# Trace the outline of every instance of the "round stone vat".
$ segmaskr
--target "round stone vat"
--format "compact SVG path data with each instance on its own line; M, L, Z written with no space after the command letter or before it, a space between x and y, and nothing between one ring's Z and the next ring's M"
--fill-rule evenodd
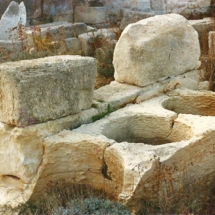
M204 91L200 92L196 91L188 91L188 93L180 93L180 95L174 95L169 98L162 103L163 108L176 112L176 113L197 115L206 116L215 116L215 93L208 91Z
M108 138L114 140L119 143L123 142L138 143L142 143L152 145L160 145L175 142L179 142L183 140L188 140L194 135L191 128L184 124L180 125L180 129L174 126L174 120L171 118L167 118L160 116L142 115L138 115L120 117L116 120L111 121L105 125L103 131L102 129L102 134Z

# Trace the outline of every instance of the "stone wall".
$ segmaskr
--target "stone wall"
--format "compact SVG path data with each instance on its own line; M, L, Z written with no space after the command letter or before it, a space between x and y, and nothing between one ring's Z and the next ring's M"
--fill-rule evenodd
M26 6L28 17L28 19L40 19L45 17L51 21L60 21L64 20L66 21L77 22L74 17L81 11L80 6L85 7L98 7L101 14L101 7L105 9L106 16L107 20L103 17L102 21L108 21L113 19L118 20L119 16L128 11L139 11L150 14L148 16L157 14L174 13L178 13L183 15L187 18L195 19L210 14L214 4L214 0L61 0L57 1L53 0L23 0ZM0 0L0 15L2 15L5 10L11 1L12 0ZM91 16L95 15L96 17L97 12L94 12ZM22 0L16 0L19 4Z

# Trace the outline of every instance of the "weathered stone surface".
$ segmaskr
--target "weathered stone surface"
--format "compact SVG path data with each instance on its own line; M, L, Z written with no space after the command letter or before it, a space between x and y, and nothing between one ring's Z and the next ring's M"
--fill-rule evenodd
M0 23L1 34L0 35L0 40L10 40L15 38L17 31L17 30L10 31L14 28L17 27L20 21L20 12L18 3L12 1L5 12L4 13L1 18Z
M82 55L82 50L81 43L79 39L75 37L71 38L66 38L65 40L57 41L56 41L52 43L56 48L57 49L59 54L62 55L66 54L65 53L69 55ZM33 49L34 51L34 48Z
M91 117L99 112L95 109L89 109L81 112L77 114L58 119L35 125L20 128L2 123L0 123L0 135L1 135L0 152L0 214L5 215L6 213L1 211L4 209L4 205L8 205L15 207L21 203L25 203L32 194L35 184L37 180L40 175L38 172L43 160L43 157L45 153L43 144L44 138L48 137L61 131L65 129L70 129L78 126L82 124L92 122ZM62 161L65 156L63 152L62 157ZM69 148L65 148L65 150L69 150ZM15 213L9 213L13 215Z
M105 149L109 144L109 142L89 135L85 135L81 134L71 131L63 131L58 134L47 138L43 141L44 151L43 159L38 171L38 180L34 189L33 198L38 195L46 188L47 184L50 180L55 181L64 178L66 182L79 184L79 183L92 185L94 187L98 189L104 188L104 177L102 173L102 170L104 166L103 159L103 154Z
M182 90L178 89L167 94L171 97L168 100L163 103L163 107L169 110L171 110L177 113L198 115L205 116L215 116L214 108L215 102L214 97L214 93L210 91L202 91L198 92L190 90ZM212 108L207 108L210 107Z
M74 131L98 137L109 142L110 146L106 148L104 155L104 160L107 166L107 177L118 185L118 189L112 192L128 206L136 210L143 199L148 202L157 203L163 201L166 195L173 198L176 193L181 192L184 185L184 173L188 174L185 183L191 186L197 186L207 192L209 192L204 185L206 182L209 186L214 183L215 168L210 166L214 158L214 147L213 140L215 136L214 132L215 126L213 117L215 112L208 106L212 107L215 100L215 94L211 92L199 92L187 90L177 90L167 96L163 96L152 99L137 105L132 105L119 110L100 120L89 125L84 125ZM167 194L169 183L173 183L172 186L174 190L170 190ZM198 181L205 181L202 184ZM173 178L177 180L169 181ZM185 113L178 115L176 113Z
M137 11L128 10L124 10L123 17L123 18L120 23L120 29L123 30L125 29L125 27L132 23L134 23L140 20L158 15L158 13L154 11L149 12Z
M213 58L215 55L215 31L210 31L209 34L208 39L209 51L208 52L209 56Z
M2 64L0 65L1 77L1 99L0 108L1 112L0 117L0 121L13 125L20 126L24 126L62 117L80 112L81 110L90 108L92 103L95 76L96 74L96 63L95 59L87 57L73 56L59 56L30 60Z
M25 6L23 2L22 1L19 5L20 20L19 23L23 25L24 27L26 25L26 21L27 17L26 10Z
M197 0L198 6L201 7L209 7L211 4L211 0Z
M157 16L139 21L126 27L121 36L115 48L113 61L115 72L114 76L116 81L143 86L153 83L161 79L185 73L190 70L194 70L200 66L199 58L200 56L200 48L197 33L184 17L176 14L165 15Z
M53 42L54 41L61 41L65 39L73 37L77 37L81 34L83 34L87 32L87 28L86 24L82 23L76 23L60 22L56 22L54 23L39 25L35 28L30 28L32 27L27 28L25 32L27 34L29 41L29 46L33 46L34 42L33 40L38 34L39 36L41 35L43 39L48 36L49 40Z
M65 11L63 14L61 13L54 16L53 19L54 22L66 21L72 23L74 22L73 17L73 13L74 11L72 10L68 10L70 11Z
M173 90L179 88L185 88L195 90L199 89L199 81L200 75L199 77L200 70L194 70L181 75L170 78L165 79L149 85L145 87L140 87L131 85L124 83L120 83L116 81L111 82L110 84L102 87L94 91L94 100L93 104L99 109L103 109L103 110L107 109L108 104L115 110L120 108L130 103L139 103L154 97Z
M152 10L159 11L165 10L165 7L166 5L164 0L151 0L151 4Z
M193 90L198 90L199 86L199 81L200 77L199 72L200 74L200 70L195 70L186 73L182 75L177 76L172 78L168 78L155 84L151 85L148 86L143 88L143 91L140 92L136 99L136 103L140 103L141 102L149 99L162 94L165 93L169 92L175 89L181 88L185 88Z
M114 28L109 28L107 29L99 29L98 31L94 32L90 32L83 34L79 35L78 38L81 42L82 49L82 53L86 56L93 56L96 48L96 46L95 44L101 43L103 47L108 41L109 40L116 40L116 32L119 30Z
M101 103L106 103L110 105L113 109L118 109L126 104L134 102L137 97L143 90L143 89L137 86L134 86L126 84L119 83L115 81L114 81L107 85L106 85L94 91L94 100L95 100Z
M208 39L209 33L210 31L214 31L215 29L215 23L213 19L205 18L204 19L198 20L189 20L189 25L190 23L197 32L198 32L200 45L201 50L201 54L206 54L207 56L209 49Z
M84 123L94 113L98 113L95 109L83 111L81 116L79 114L48 122L20 128L0 123L0 132L2 139L0 146L0 162L4 164L0 170L0 206L5 204L13 206L26 202L29 198L33 199L38 197L42 191L46 189L47 183L51 180L52 182L63 179L67 182L85 184L104 190L130 207L137 211L142 200L149 201L155 204L165 198L182 191L185 172L187 177L185 183L194 186L202 187L206 193L205 183L210 186L214 183L215 167L211 164L214 159L214 149L215 127L214 117L215 93L206 91L202 92L187 90L176 90L168 94L144 102L140 104L132 104L109 115L102 119L90 124L84 125L72 131L63 130L75 125L75 122ZM170 193L166 193L170 182L174 189ZM35 152L33 156L31 151Z
M148 12L151 11L151 6L150 2L151 4L150 0L125 0L124 5L124 7L133 9L137 9L138 8L140 10Z
M106 22L106 12L105 7L90 7L80 6L76 6L75 9L75 14L74 16L75 22L83 22L89 24L95 24L102 23Z
M17 59L20 55L21 52L26 48L28 44L28 40L27 39L23 41L18 40L14 41L10 40L0 40L0 62L7 62L9 60L17 60Z

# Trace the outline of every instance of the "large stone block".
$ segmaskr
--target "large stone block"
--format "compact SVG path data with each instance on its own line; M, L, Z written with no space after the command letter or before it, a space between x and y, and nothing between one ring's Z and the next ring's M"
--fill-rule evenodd
M215 169L211 163L214 159L214 131L215 127L214 118L214 110L215 94L212 92L201 92L189 90L176 90L166 95L161 96L144 102L138 105L131 105L112 113L108 116L91 124L83 125L75 130L76 132L99 138L110 143L104 152L104 160L107 167L106 177L112 182L118 183L118 189L111 191L114 195L132 209L138 209L142 201L151 202L158 205L168 196L174 203L174 199L181 200L176 196L178 192L183 192L184 187L199 187L197 198L203 193L202 190L208 195L214 182ZM172 188L167 194L169 184L171 184Z
M133 24L131 24L125 28L115 48L114 53L113 62L115 70L115 81L132 84L140 86L145 86L165 78L178 75L195 69L200 66L199 58L200 56L200 47L198 38L198 34L185 18L176 14L168 14L145 19Z
M25 25L26 23L26 12L25 7L23 1L19 6L19 4L13 1L12 1L2 16L0 22L0 30L1 28L0 40L7 40L16 39L17 35L17 26L20 24Z
M44 58L1 64L0 69L0 94L1 98L0 107L0 121L17 126L24 126L62 117L80 112L81 110L90 108L92 103L94 84L96 72L96 60L88 57L72 56L56 56Z
M91 117L99 113L96 109L91 108L80 112L80 113L38 124L24 127L23 129L0 122L0 137L1 135L0 147L0 215L15 215L14 209L11 213L5 213L5 205L13 207L25 202L33 192L35 183L40 175L41 169L44 173L44 165L40 166L43 160L43 156L49 157L52 155L46 153L43 146L44 139L65 129L70 129L78 126L81 124L92 122ZM69 164L62 168L69 168L71 163L67 162ZM65 151L70 150L67 144L65 150ZM62 158L65 159L65 154L62 152ZM68 173L66 178L70 178L69 173ZM54 165L58 170L58 164ZM81 167L79 163L76 164ZM48 182L48 178L46 182L44 185ZM51 171L53 172L53 167Z
M201 50L201 54L208 54L209 47L208 40L208 36L210 31L214 31L215 29L215 23L213 19L207 18L203 18L205 19L195 20L189 20L189 22L198 33L200 45Z
M147 18L152 17L159 14L158 13L157 11L152 11L148 12L140 11L124 10L123 15L123 19L121 20L120 27L121 30L124 30L126 26L130 24L141 20Z
M56 22L52 23L39 25L36 27L30 27L26 28L25 33L27 34L30 46L33 46L34 42L34 39L38 37L42 37L42 39L46 38L46 37L53 42L54 41L61 41L67 38L76 37L80 36L79 35L87 32L87 25L83 23L77 23L59 22Z
M105 7L92 7L76 6L75 11L75 16L74 14L75 20L75 22L83 22L89 24L97 24L106 22L106 11Z

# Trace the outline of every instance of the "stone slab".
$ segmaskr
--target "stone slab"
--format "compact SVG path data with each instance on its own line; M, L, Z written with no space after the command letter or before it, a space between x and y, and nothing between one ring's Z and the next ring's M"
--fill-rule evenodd
M106 21L106 11L105 7L90 7L80 6L76 6L75 9L75 14L74 16L75 22L83 22L87 24L94 24L105 23Z
M76 23L60 22L56 22L54 23L47 24L41 25L39 25L35 27L27 27L25 33L27 34L29 41L29 45L32 46L33 46L34 42L34 38L38 36L37 35L42 37L43 40L47 35L52 42L57 41L61 41L65 39L73 37L77 37L81 34L83 34L87 32L87 25L83 23Z
M84 109L87 109L91 107L94 88L94 84L96 72L96 60L88 57L74 56L65 55L67 56L57 56L31 60L27 60L1 64L0 67L1 80L0 89L1 100L0 105L0 121L9 124L19 126L25 126L59 118L69 115L77 113Z

